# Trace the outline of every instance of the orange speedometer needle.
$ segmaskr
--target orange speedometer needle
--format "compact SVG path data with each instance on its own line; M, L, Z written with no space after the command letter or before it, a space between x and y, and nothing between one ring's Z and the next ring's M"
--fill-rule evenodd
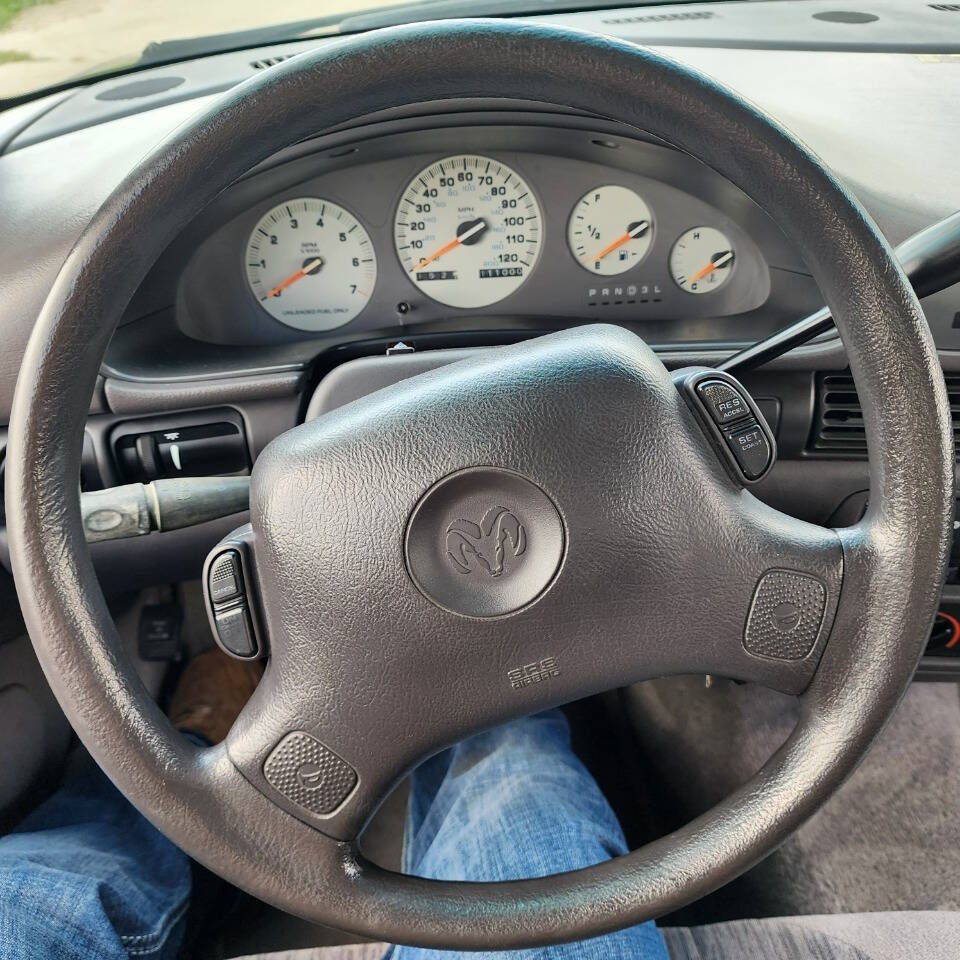
M440 247L429 255L421 259L413 269L421 269L440 258L451 250L462 244L469 244L472 239L476 237L487 228L486 220L478 219L450 241Z
M307 275L316 271L323 265L323 259L318 257L308 261L298 270L269 290L264 299L275 297L281 292Z
M595 255L594 260L599 261L611 252L630 240L636 238L646 231L649 226L649 222L645 220L631 224L626 231Z
M731 260L733 255L732 251L726 251L722 253L715 255L712 261L692 275L687 282L691 284L694 283L708 275L715 270L726 265Z

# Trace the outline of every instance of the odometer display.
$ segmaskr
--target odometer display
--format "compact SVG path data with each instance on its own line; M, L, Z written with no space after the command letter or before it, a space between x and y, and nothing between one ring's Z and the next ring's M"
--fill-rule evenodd
M412 283L427 296L446 305L461 308L476 308L493 304L517 290L535 266L539 254L542 218L539 206L529 186L515 170L493 159L472 154L441 159L418 173L401 196L395 220L394 235L399 260Z

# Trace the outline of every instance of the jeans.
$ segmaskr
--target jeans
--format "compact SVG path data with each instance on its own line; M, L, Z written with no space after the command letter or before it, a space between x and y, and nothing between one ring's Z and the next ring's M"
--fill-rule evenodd
M191 861L135 810L98 769L93 768L70 781L0 841L0 959L9 960L109 960L132 957L142 960L177 957L191 890Z
M403 872L436 879L487 881L520 879L579 869L627 852L624 836L615 814L593 778L571 749L569 724L558 709L509 723L472 738L422 764L412 775L403 854ZM663 939L652 921L612 934L576 943L518 951L461 953L457 956L509 960L669 960ZM451 954L447 951L392 946L383 960L449 960Z
M190 860L134 810L98 770L92 770L65 786L0 841L0 960L112 960L126 958L174 960L180 947L191 886ZM544 875L589 865L626 852L622 830L594 780L571 750L568 725L560 711L550 711L481 734L429 760L413 773L404 848L404 871L441 879L498 880ZM667 960L667 951L652 921L618 933L579 943L517 952L460 954L473 957L548 958L552 960ZM384 960L450 960L452 953L391 946Z

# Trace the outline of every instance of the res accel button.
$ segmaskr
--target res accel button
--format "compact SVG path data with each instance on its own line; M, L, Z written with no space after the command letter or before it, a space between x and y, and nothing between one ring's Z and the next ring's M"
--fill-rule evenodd
M725 441L743 473L751 481L762 475L770 463L772 452L769 441L758 423L754 421L724 432Z
M745 400L735 388L726 382L713 380L700 383L696 389L706 409L716 424L723 426L732 422L750 415L750 410Z

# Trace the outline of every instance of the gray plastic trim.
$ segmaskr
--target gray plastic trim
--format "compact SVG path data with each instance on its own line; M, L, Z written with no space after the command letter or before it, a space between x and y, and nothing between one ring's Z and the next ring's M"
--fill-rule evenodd
M420 353L402 354L358 358L339 365L323 378L313 393L306 409L304 421L310 421L330 411L382 388L419 374L477 355L479 351L497 348L460 348L462 349L433 350Z
M131 381L108 377L104 382L104 391L109 410L118 415L144 415L218 404L231 404L254 400L268 400L295 396L301 389L306 375L302 371L218 379L170 382L166 381Z

